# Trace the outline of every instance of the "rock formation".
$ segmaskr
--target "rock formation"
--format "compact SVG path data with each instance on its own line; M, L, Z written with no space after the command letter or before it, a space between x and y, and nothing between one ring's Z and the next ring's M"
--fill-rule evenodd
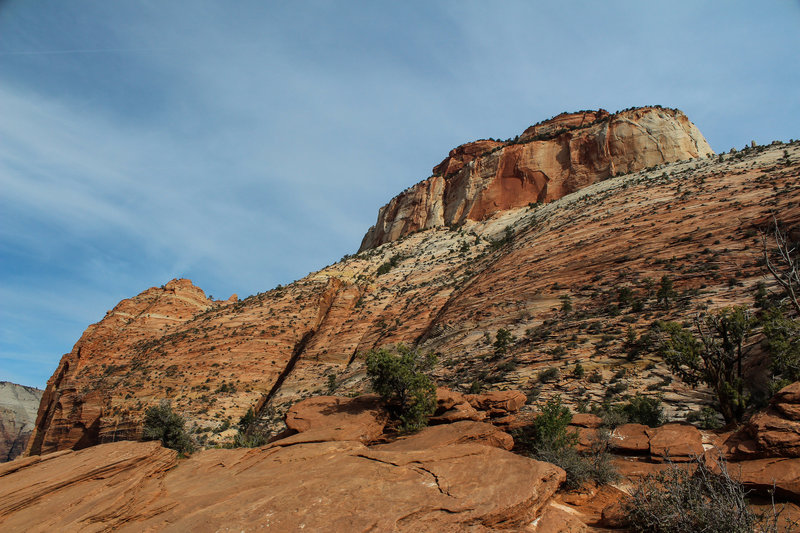
M706 388L693 389L672 376L661 359L647 353L631 361L624 337L629 327L640 337L655 319L687 321L699 310L752 301L755 284L763 279L757 230L776 213L787 226L800 224L800 209L796 197L800 144L756 148L736 155L678 162L600 181L549 203L510 209L451 229L441 225L348 257L292 284L239 300L211 301L188 280L176 280L121 302L99 322L89 327L47 383L29 450L33 455L138 437L143 410L165 398L187 419L200 443L221 444L234 438L236 422L252 407L260 422L278 435L285 430L284 415L299 399L326 394L356 394L366 391L364 353L400 342L440 353L436 382L463 396L438 414L443 422L505 419L497 408L519 402L510 396L491 407L473 405L466 391L517 390L544 400L557 393L570 405L614 399L612 387L625 393L663 394L668 416L677 422L713 400ZM612 115L561 117L568 125L590 125L555 135L553 142L567 135L573 144L597 128L613 128L615 140L668 123L681 131L690 123L676 111L647 108ZM670 276L679 295L674 305L664 309L654 298L652 282ZM611 165L570 151L570 179L600 175L577 170ZM660 153L641 138L635 164L654 165ZM491 343L501 327L515 336L506 353L496 353ZM451 180L501 154L500 150L457 169ZM455 152L444 167L458 166L470 151ZM553 134L544 125L530 132L532 139ZM573 312L561 311L561 296L570 296ZM504 146L501 151L529 150L524 143ZM618 293L623 287L630 291L630 301L621 302ZM572 371L579 362L587 374L581 378ZM499 427L512 427L515 421L508 418Z
M550 202L591 184L615 175L633 172L657 165L706 156L713 153L703 136L681 111L662 108L639 108L610 115L603 110L564 114L529 128L515 141L505 143L483 140L463 145L451 151L447 158L433 168L433 176L411 187L380 209L377 222L365 235L359 251L367 250L417 231L444 225L457 225L469 220L482 220L496 213L538 202Z
M330 398L309 400L294 407L289 425L305 431L258 449L205 450L179 462L175 453L154 443L121 442L23 459L0 467L0 527L6 530L48 530L93 531L99 528L118 531L218 531L222 529L240 531L264 528L277 531L496 531L523 528L541 515L566 474L560 468L516 455L492 445L497 441L481 436L498 432L492 426L471 421L426 429L420 433L388 444L366 446L365 431L357 430L348 438L325 439L320 432L334 426L374 428L379 419L372 398L351 400ZM323 406L330 407L331 422L320 423Z
M32 432L43 390L19 385L8 382L0 382L0 462L10 461L24 452Z

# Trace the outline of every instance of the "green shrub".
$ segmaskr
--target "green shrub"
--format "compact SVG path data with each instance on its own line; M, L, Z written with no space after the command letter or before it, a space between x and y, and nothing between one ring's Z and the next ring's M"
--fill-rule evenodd
M742 420L749 397L749 393L746 389L742 363L745 343L754 325L754 321L749 311L743 307L728 307L696 319L697 338L678 323L657 321L653 325L653 331L658 334L658 349L671 371L692 387L702 383L708 385L716 394L720 412L728 423Z
M386 401L392 414L399 418L401 431L408 432L416 431L427 425L427 417L434 413L436 402L436 388L433 382L426 374L435 364L437 357L432 353L424 355L401 344L396 347L396 354L384 349L368 352L366 359L367 375L371 382L373 390Z
M718 418L718 412L710 407L703 407L700 412L694 411L689 413L686 418L686 421L695 424L702 429L712 430L722 427L722 425Z
M507 330L501 327L496 334L496 339L493 344L495 357L501 357L507 353L508 348L515 339L513 335Z
M377 275L379 276L387 273L397 266L398 262L403 259L403 256L399 254L395 254L387 261L380 265L377 271Z
M585 370L583 366L579 363L577 363L574 368L572 373L575 378L579 379L583 378L585 374Z
M638 394L629 399L628 402L621 407L622 412L624 412L630 422L642 424L654 427L661 426L664 422L664 414L661 399L657 397L649 397Z
M544 370L543 370L538 373L538 380L543 383L550 382L554 381L558 379L560 375L558 368L554 367L550 367Z
M564 294L559 297L561 301L561 308L562 312L566 314L570 313L573 309L572 302L571 298L569 294Z
M516 432L515 439L521 447L525 448L533 458L552 463L564 469L567 475L566 484L567 488L576 488L589 479L592 479L599 483L607 483L616 479L616 472L610 462L607 450L610 434L600 432L586 456L581 455L575 448L578 438L577 432L568 430L572 415L567 407L563 405L560 396L555 396L543 405L540 413L526 430Z
M159 405L146 409L143 425L143 441L160 440L163 446L177 451L183 454L191 453L194 449L194 445L185 429L185 422L183 418L173 411L168 400L162 400Z

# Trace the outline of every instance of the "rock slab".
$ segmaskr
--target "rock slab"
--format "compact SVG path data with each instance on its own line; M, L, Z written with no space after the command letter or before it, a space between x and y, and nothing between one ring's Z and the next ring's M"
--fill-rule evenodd
M355 440L271 445L254 449L213 449L202 451L185 460L178 460L175 453L153 443L121 442L21 459L0 466L0 529L8 531L222 531L251 531L268 528L272 531L487 531L520 529L537 519L566 475L559 467L522 457L495 447L473 442L444 444L428 448L429 440L443 442L441 437L430 438L431 428L402 441L403 446L370 448Z

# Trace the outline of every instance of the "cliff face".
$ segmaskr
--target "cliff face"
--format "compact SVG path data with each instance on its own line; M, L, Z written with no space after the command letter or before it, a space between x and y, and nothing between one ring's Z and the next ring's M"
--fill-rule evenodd
M420 230L445 225L459 225L467 220L480 221L499 212L537 202L550 202L608 177L637 171L657 165L707 156L713 152L704 137L681 111L662 108L639 108L610 115L603 110L559 115L551 120L529 127L515 142L479 141L463 145L451 151L447 158L433 169L433 176L413 186L393 199L379 211L377 223L365 235L359 251L366 250Z
M0 462L10 461L21 454L25 449L34 427L37 411L43 391L35 388L18 385L8 382L0 382Z
M548 204L510 209L481 220L468 219L457 229L439 226L343 259L294 283L240 300L212 301L187 280L176 280L124 301L86 331L50 379L40 407L30 453L44 453L137 437L143 411L166 397L185 418L202 444L231 440L238 420L250 407L275 434L282 430L285 411L300 398L332 392L341 396L366 390L363 354L374 348L401 342L441 353L435 379L452 388L520 389L545 399L557 393L569 404L604 401L611 378L627 386L626 393L663 394L668 414L679 421L690 411L711 402L709 393L672 380L662 360L647 354L630 362L624 338L628 327L643 335L654 319L689 320L701 309L752 302L755 283L764 279L756 230L776 213L782 223L800 224L797 198L800 144L786 146L764 147L731 157L687 161L597 182ZM666 310L655 301L652 282L669 275L680 297ZM493 357L492 339L500 328L508 329L516 338L505 357ZM573 376L572 370L579 361L588 375L598 371L601 383ZM557 381L541 383L538 373L554 368L561 374ZM618 302L619 289L628 288L638 306ZM569 295L575 312L563 314L560 297ZM512 145L502 150L524 150L526 145Z

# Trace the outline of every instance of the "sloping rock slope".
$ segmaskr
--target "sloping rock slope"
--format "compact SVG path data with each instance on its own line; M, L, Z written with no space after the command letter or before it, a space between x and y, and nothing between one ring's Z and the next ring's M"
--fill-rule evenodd
M0 467L0 529L11 531L252 531L266 529L277 531L481 531L521 530L538 518L566 475L560 468L516 455L472 438L485 427L497 434L493 426L469 421L430 429L393 443L370 447L358 440L324 440L317 430L332 427L327 424L305 424L308 431L257 449L215 449L202 451L183 461L156 443L121 442L105 444L79 451L66 451L14 461ZM363 419L358 409L331 417ZM297 408L300 413L315 412L318 402L313 406ZM333 408L347 402L326 402ZM343 425L355 427L351 419Z
M24 452L33 429L43 391L32 387L23 386L8 382L0 382L0 462L10 461Z
M619 393L663 394L669 416L678 420L711 401L707 389L692 389L671 377L663 362L649 353L632 362L627 358L626 331L641 335L655 319L690 320L698 311L753 301L754 285L764 279L758 230L775 218L792 227L800 222L799 196L800 144L752 148L734 155L689 159L698 152L674 150L676 162L596 182L552 202L499 211L475 221L467 217L454 227L437 226L347 257L292 284L240 300L212 301L188 280L176 280L119 303L102 321L89 327L70 353L63 357L44 394L29 452L38 454L137 437L143 410L166 397L187 418L201 443L231 440L236 422L250 408L277 434L285 428L283 414L300 398L329 393L346 394L366 390L363 355L373 348L402 342L441 353L435 375L440 384L462 392L479 389L519 389L545 399L558 392L568 403L597 402ZM675 111L647 109L610 116L600 124L559 134L583 135L629 116L649 120L651 134L662 113L665 131L674 131L683 120ZM654 287L662 276L672 278L677 295L669 308L657 303ZM516 339L505 354L495 354L491 343L500 328L508 329ZM649 155L632 159L647 167L658 162ZM572 311L562 311L562 297L571 299ZM681 137L697 151L696 135ZM583 365L585 376L572 373L577 362ZM523 150L528 145L514 144L502 149ZM629 291L627 300L618 297L622 288Z

